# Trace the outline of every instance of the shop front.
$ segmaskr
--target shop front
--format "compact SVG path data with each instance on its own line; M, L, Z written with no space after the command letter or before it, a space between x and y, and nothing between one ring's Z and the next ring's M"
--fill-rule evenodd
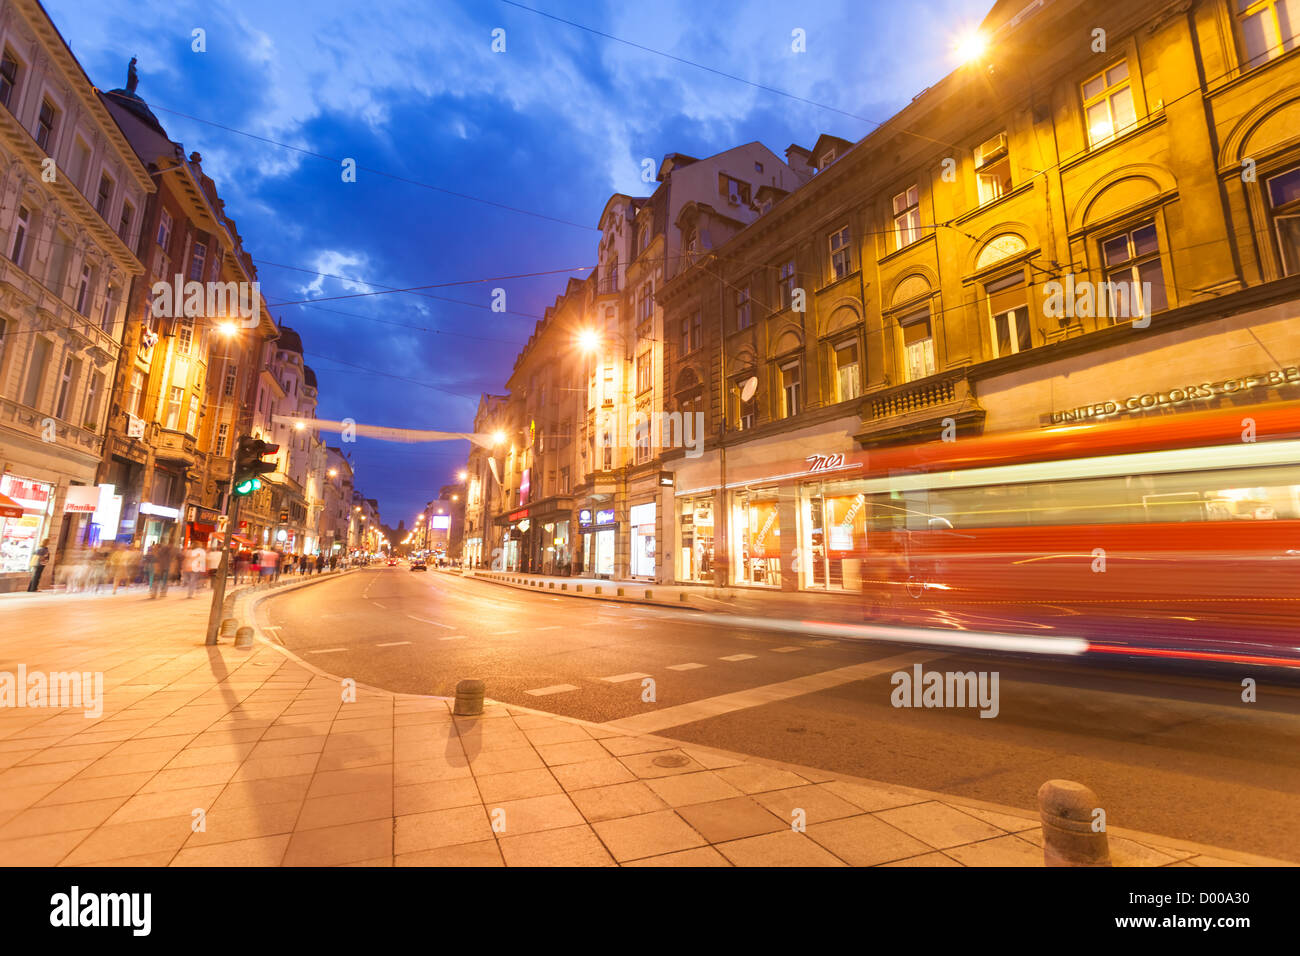
M732 532L731 553L736 556L734 583L772 587L781 587L781 530L777 488L748 488L732 492Z
M11 474L6 472L0 479L0 543L0 577L7 578L7 589L25 585L35 559L35 552L48 535L53 516L55 485Z
M578 519L582 540L582 565L584 574L597 577L612 578L615 572L616 540L617 527L614 508L580 508Z
M177 530L181 519L181 511L177 508L145 501L138 506L142 530L142 547L145 551L162 541L169 541L180 544L176 539Z
M679 535L679 554L677 572L677 580L712 584L714 579L715 546L714 495L686 497L676 500Z
M655 575L656 545L656 523L657 503L652 501L643 504L633 505L629 510L630 544L630 573L632 577L653 579Z

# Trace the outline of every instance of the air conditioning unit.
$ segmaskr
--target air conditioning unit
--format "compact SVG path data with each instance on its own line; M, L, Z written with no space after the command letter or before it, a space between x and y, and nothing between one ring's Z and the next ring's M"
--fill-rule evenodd
M731 205L739 205L741 201L739 183L733 180L728 180L728 200Z
M1006 156L1008 149L1007 136L1005 132L1001 132L983 143L975 150L974 155L976 168L982 168Z

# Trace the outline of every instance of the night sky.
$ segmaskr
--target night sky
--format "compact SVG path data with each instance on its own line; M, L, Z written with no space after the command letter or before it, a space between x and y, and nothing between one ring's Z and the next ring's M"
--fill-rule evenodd
M128 59L138 56L139 93L186 152L198 150L258 268L264 294L276 318L300 331L320 388L319 417L402 427L467 431L482 391L502 392L516 353L567 280L596 262L597 220L611 192L648 196L654 184L641 181L641 160L676 151L700 157L758 139L780 156L791 142L811 147L822 132L857 141L954 68L953 39L985 16L993 0L932 0L925 6L869 1L612 3L528 1L548 17L503 0L468 2L264 2L191 3L162 0L45 0L46 8L94 83L105 90L125 86ZM468 443L392 444L361 438L350 447L359 490L378 501L386 524L410 520L465 461ZM506 289L508 314L489 311L494 287ZM355 183L343 183L340 162L350 156L360 168ZM793 30L805 30L806 53L791 51ZM194 29L206 30L206 53L192 51ZM505 53L491 51L496 28L505 29ZM436 284L443 288L338 298ZM809 102L758 89L754 84L779 89ZM483 282L540 271L555 274Z

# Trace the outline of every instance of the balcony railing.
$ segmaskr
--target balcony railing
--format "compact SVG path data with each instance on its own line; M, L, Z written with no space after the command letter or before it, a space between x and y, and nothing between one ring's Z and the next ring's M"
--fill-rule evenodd
M877 393L871 397L869 406L871 419L881 419L921 412L932 407L955 402L971 394L965 368L930 377L917 383L909 383Z

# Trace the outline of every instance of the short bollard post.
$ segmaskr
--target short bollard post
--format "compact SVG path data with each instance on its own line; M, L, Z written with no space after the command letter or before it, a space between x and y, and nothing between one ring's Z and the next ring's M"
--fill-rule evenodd
M454 712L454 716L476 716L483 714L485 687L484 681L475 679L468 679L457 682Z
M1094 831L1094 821L1099 804L1097 795L1084 785L1073 781L1054 779L1043 784L1037 792L1043 836L1044 865L1050 867L1080 866L1093 867L1111 867L1107 835L1104 829Z
M219 634L220 637L233 637L236 631L237 623L235 619L229 618L223 620L220 625Z
M234 647L239 648L248 648L252 646L254 642L254 633L252 628L248 626L244 626L237 629L235 633Z

